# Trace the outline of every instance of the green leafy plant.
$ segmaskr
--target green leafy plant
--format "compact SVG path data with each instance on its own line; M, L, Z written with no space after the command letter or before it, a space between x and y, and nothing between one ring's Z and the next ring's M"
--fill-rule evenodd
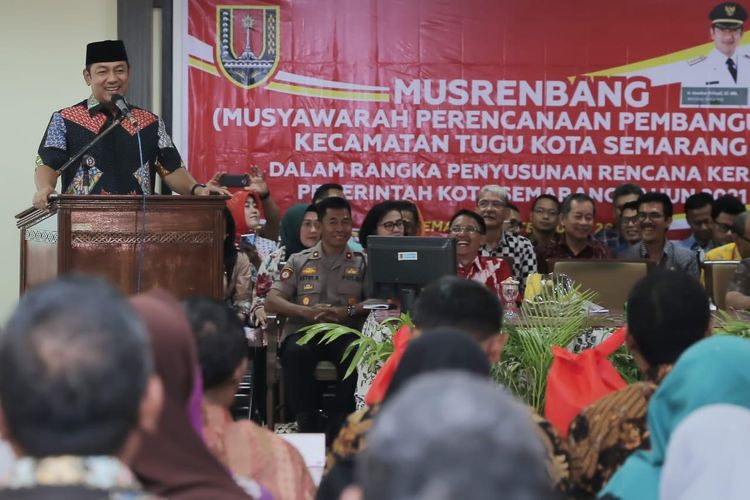
M746 338L750 338L750 323L742 319L735 314L734 315L724 310L716 310L713 315L714 325L713 334L718 335L734 335Z
M377 340L364 334L359 330L334 323L322 323L311 325L302 329L303 335L298 341L299 346L317 339L318 343L325 344L330 343L345 335L351 335L356 337L343 354L342 361L352 354L352 359L345 373L344 378L351 376L360 364L372 370L390 356L394 351L392 336L396 331L404 325L413 326L412 320L408 314L404 313L397 317L389 317L379 323L378 328L387 328L391 333L382 340Z
M597 295L590 290L582 291L580 286L556 286L542 286L539 295L532 301L524 301L522 308L522 320L519 324L507 325L504 329L510 336L502 356L502 360L493 367L493 378L513 392L518 397L535 408L538 413L543 413L546 393L547 376L553 359L552 346L566 347L582 333L588 325L588 307Z

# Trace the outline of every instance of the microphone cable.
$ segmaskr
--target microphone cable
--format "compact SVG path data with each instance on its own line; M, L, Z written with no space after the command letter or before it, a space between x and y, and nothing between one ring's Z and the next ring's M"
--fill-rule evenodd
M146 222L147 216L146 212L147 204L147 196L148 186L150 182L150 166L145 169L145 175L140 181L142 193L142 224L139 241L137 241L139 248L136 249L137 253L136 272L136 293L141 293L142 275L145 258L146 230ZM135 120L131 118L131 122L136 128L136 133L139 153L140 169L144 169L143 152L139 123ZM137 210L136 212L136 222L137 220Z

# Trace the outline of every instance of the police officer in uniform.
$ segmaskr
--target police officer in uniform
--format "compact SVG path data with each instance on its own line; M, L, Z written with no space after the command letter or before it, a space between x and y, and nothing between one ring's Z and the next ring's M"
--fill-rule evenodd
M723 2L712 9L708 15L711 22L710 35L714 43L714 49L708 54L687 61L688 69L688 76L683 82L683 86L708 87L750 87L750 50L746 47L738 47L743 31L743 23L749 18L746 10L740 5L734 2Z
M313 323L330 322L361 328L366 310L362 306L366 264L363 254L352 251L347 245L352 233L351 207L345 199L331 196L318 203L318 215L321 226L321 241L316 245L290 257L267 297L267 310L286 316L280 353L284 373L283 378L287 407L298 422L299 432L318 432L322 430L317 421L318 404L314 371L318 361L327 360L337 365L338 379L334 410L337 414L331 415L329 431L335 429L345 417L355 409L354 394L357 376L342 379L352 357L342 362L343 353L353 340L351 336L343 336L330 343L322 344L314 341L302 346L296 344L302 334L298 333L300 329Z

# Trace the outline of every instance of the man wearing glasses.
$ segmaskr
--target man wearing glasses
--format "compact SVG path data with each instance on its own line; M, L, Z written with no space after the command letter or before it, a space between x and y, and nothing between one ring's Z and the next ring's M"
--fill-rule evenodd
M512 261L514 277L520 282L519 289L523 291L527 276L537 271L537 262L535 253L531 242L525 237L512 234L503 230L503 223L508 217L509 211L508 207L509 201L507 190L497 185L486 185L479 192L476 211L484 220L486 227L484 242L480 248L479 253L484 256L499 257Z
M638 209L637 216L639 220L641 229L641 242L628 248L618 256L624 259L649 259L654 261L659 268L670 270L681 270L698 279L699 273L699 259L697 253L682 247L667 239L667 232L672 221L673 205L670 199L666 194L657 192L650 192L641 196L638 200Z
M535 248L549 244L556 236L559 222L561 207L559 200L554 195L544 194L536 198L533 203L531 209L531 226L528 238L532 243Z
M736 245L737 251L742 260L738 266L727 290L725 298L726 308L742 309L750 309L750 212L745 212L736 217L732 230L736 236Z
M732 229L738 215L745 212L746 208L739 199L731 195L723 195L716 199L712 208L713 230L713 237L716 247L705 254L705 261L730 260L739 260L742 258L739 254L735 241L736 237Z
M622 209L625 204L631 202L636 201L645 192L638 186L631 183L618 185L614 190L612 198L612 226L608 225L594 235L594 238L608 246L611 252L616 255L617 252L628 246L626 240L619 229Z

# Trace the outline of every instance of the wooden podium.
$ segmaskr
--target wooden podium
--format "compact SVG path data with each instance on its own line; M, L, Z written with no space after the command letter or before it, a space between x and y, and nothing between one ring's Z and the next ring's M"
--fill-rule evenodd
M135 195L87 195L52 195L50 210L29 209L16 216L21 238L20 292L60 275L76 272L102 276L126 294L134 293L159 287L170 291L179 297L197 294L222 299L223 295L223 245L225 226L223 212L227 198L223 196L149 196L145 198Z

